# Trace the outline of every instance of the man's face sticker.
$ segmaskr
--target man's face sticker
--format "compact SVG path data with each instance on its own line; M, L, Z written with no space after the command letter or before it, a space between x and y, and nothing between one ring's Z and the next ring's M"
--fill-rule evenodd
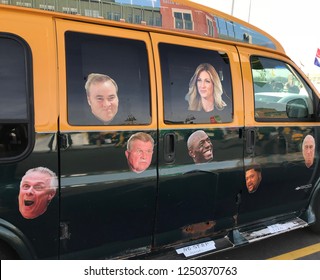
M50 175L45 173L37 172L32 172L32 173L25 175L22 180L20 186L20 190L18 198L19 204L19 210L24 218L29 219L33 219L39 216L45 212L48 205L54 196L56 192L55 188L50 188L51 179Z

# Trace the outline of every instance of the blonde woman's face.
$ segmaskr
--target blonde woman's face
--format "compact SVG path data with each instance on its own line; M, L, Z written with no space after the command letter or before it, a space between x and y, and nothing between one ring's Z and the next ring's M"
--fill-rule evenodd
M207 98L213 95L213 83L208 72L204 71L201 71L197 79L197 88L199 93L202 98Z

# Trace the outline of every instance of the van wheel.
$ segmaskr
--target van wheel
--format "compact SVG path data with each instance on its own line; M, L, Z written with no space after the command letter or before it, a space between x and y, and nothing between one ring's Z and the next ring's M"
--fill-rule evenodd
M9 245L2 241L0 241L0 259L3 260L18 260L19 258L17 254Z
M315 197L314 202L312 206L316 219L315 223L311 225L310 224L310 228L313 232L318 233L320 233L320 192L319 190L317 194L316 195L316 199Z

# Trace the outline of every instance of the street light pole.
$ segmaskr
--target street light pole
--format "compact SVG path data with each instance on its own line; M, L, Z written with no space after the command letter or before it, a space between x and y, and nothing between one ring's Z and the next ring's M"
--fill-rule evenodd
M234 0L232 0L232 5L231 14L233 17L234 9Z
M248 21L248 24L250 22L251 10L251 0L250 0L249 7Z

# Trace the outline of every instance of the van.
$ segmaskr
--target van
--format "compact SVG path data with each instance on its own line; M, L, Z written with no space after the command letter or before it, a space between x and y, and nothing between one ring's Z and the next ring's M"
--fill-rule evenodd
M263 31L238 19L189 1L178 0L136 1L25 0L21 1L0 1L0 253L1 259L95 259L146 258L189 259L247 244L288 231L308 226L320 233L319 132L319 93L305 75L287 56L278 41Z

